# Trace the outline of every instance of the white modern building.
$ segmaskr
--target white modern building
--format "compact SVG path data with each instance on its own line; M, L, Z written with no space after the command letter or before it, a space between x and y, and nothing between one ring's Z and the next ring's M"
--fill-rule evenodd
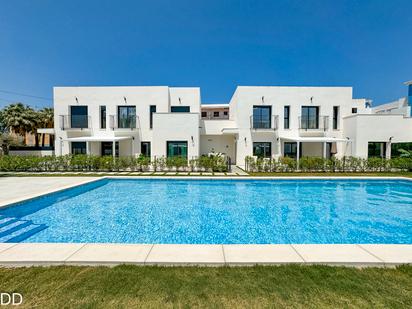
M200 88L152 86L148 87L54 87L54 98L56 155L75 153L120 156L137 156L141 154L153 157L184 156L189 159L214 152L227 154L233 164L243 166L246 156L278 157L283 156L318 156L328 157L356 156L365 158L369 156L390 157L394 146L412 142L411 97L373 108L369 100L353 98L351 87L288 87L268 86L250 87L238 86L228 104L201 104ZM406 83L412 96L412 82Z

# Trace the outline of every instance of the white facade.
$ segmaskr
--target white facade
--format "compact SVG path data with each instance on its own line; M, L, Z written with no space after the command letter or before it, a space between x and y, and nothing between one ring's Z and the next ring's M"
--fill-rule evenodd
M79 149L87 153L97 155L108 154L124 156L137 156L143 151L153 157L166 157L174 151L181 152L189 159L213 152L225 153L233 162L240 166L244 165L245 157L264 153L265 156L278 157L286 155L317 156L349 156L368 157L368 142L384 143L389 149L391 143L412 142L412 121L407 98L396 106L388 105L391 113L384 113L382 108L370 108L370 102L364 99L352 99L352 87L238 87L229 103L213 105L201 104L200 88L179 88L160 86L157 87L54 87L55 128L56 140L55 150L57 155L68 154ZM102 115L102 106L105 106L106 116ZM390 156L390 151L386 151L385 156ZM102 127L103 118L107 126ZM81 124L75 121L79 117ZM150 150L146 149L149 142Z

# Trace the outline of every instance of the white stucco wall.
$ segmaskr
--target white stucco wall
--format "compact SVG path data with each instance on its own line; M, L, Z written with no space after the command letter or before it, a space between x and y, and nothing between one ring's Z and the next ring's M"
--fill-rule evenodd
M352 99L352 87L238 87L230 103L231 111L231 119L235 119L239 129L237 155L239 165L244 165L244 158L253 153L253 142L272 142L272 155L276 157L282 155L281 145L277 137L296 137L304 132L299 132L299 118L302 106L319 106L319 116L329 116L328 130L315 132L315 136L321 136L341 138L345 138L342 126L342 118L352 114L352 108L357 108L358 113L364 113L369 114L371 109L365 107L365 99ZM260 106L271 106L272 110L272 115L278 116L278 130L270 132L266 132L250 129L251 123L250 118L253 114L253 105ZM290 125L289 129L284 129L284 106L290 106ZM338 130L333 130L333 106L339 106ZM344 149L344 145L338 144L338 156L343 154ZM318 153L317 150L309 150L313 146L308 146L308 153Z
M344 127L345 133L352 141L353 155L358 157L367 158L368 154L368 142L389 142L390 137L392 137L392 143L412 142L412 118L405 117L401 115L381 114L373 114L371 115L361 115L351 116L344 118Z
M154 136L152 144L152 159L154 156L158 157L167 156L167 141L187 141L188 149L188 159L194 158L199 156L200 142L199 123L200 117L200 113L155 113L153 121L153 136Z
M71 137L100 136L110 137L117 136L132 136L133 140L121 141L119 145L119 152L121 156L127 156L131 154L133 149L134 155L140 154L141 141L146 141L151 142L153 148L154 141L153 134L153 129L150 128L150 106L155 104L157 113L170 113L170 106L190 106L191 112L200 113L200 92L199 88L170 88L166 86L151 86L149 87L54 87L54 94L55 121L56 143L56 155L67 154L71 152L70 143L66 140ZM60 115L69 115L71 105L87 105L88 109L88 114L91 120L91 128L82 130L60 130ZM137 123L137 129L118 129L112 130L110 127L110 115L117 115L117 106L135 106L138 118ZM106 105L106 129L100 129L100 106ZM91 142L89 148L91 154L101 155L101 144L98 142ZM169 134L176 130L176 136L181 128L172 126L168 128ZM174 117L178 114L170 114L170 117Z

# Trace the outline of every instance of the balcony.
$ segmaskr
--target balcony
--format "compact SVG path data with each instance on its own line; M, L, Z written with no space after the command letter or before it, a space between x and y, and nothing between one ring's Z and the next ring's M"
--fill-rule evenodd
M251 117L250 115L250 126L252 130L269 131L274 131L278 129L278 118L280 118L276 115L274 115L267 117L257 117L252 115Z
M91 129L91 117L87 115L60 115L59 117L60 129L63 130L86 130Z
M109 115L109 126L111 130L134 130L138 129L139 117L137 116L129 116L118 119L118 115Z
M329 116L307 117L305 117L299 116L299 131L304 134L307 133L322 133L328 130L329 126Z

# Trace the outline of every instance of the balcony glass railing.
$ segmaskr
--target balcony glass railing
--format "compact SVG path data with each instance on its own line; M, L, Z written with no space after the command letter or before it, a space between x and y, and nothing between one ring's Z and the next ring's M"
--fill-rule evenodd
M252 129L257 130L277 130L278 128L278 116L272 115L273 116L263 117L255 115L251 115L253 116L250 116L250 124Z
M87 115L60 115L59 117L60 127L62 130L73 129L87 129L91 128L91 117Z
M118 115L110 115L109 117L109 121L110 127L112 130L117 129L137 129L138 117L139 116L134 116L118 117Z
M326 131L328 129L329 123L329 117L327 116L308 116L310 117L304 116L300 116L299 119L299 129L302 130L322 130Z

